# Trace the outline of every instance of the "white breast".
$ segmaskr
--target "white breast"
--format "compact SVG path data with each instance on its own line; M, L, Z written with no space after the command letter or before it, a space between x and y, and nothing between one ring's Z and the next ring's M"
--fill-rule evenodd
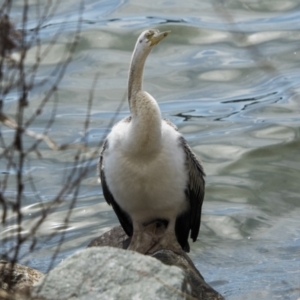
M112 130L108 137L108 148L105 152L103 161L106 179L109 188L115 200L131 217L137 221L144 222L150 221L155 218L169 219L175 217L188 207L188 202L185 195L185 191L188 179L188 175L185 163L185 154L180 144L179 140L180 134L169 125L162 121L162 142L161 149L154 154L141 155L132 154L126 145L126 137L129 131L129 123L125 122L119 122Z

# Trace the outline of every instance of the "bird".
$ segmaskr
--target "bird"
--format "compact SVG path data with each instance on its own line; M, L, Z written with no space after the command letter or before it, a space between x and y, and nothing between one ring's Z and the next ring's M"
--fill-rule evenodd
M198 236L200 227L202 206L205 190L204 170L201 163L177 128L171 121L162 118L158 103L150 94L143 90L143 73L146 59L153 48L167 36L171 31L160 32L156 29L149 29L141 33L135 45L131 60L128 82L128 100L130 115L114 125L103 143L98 166L100 179L104 197L109 205L113 208L126 234L132 238L131 245L135 236L138 241L138 238L144 227L155 221L165 226L165 236L173 236L181 251L189 252L190 248L188 240L189 236L195 242ZM136 251L134 246L128 248Z

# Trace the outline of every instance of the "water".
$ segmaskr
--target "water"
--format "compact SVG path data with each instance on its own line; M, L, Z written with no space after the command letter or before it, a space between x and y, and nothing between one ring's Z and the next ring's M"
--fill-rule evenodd
M173 31L151 54L146 63L145 87L158 101L163 115L174 122L203 162L207 176L206 193L199 241L192 245L191 257L207 281L228 299L298 299L300 295L300 205L299 197L300 167L299 97L300 88L300 7L297 0L283 1L225 1L225 10L218 1L164 1L154 0L146 4L139 1L97 1L87 0L84 7L81 40L74 54L74 58L59 86L57 115L49 136L59 144L81 141L91 86L95 75L100 74L95 90L88 136L90 149L97 149L126 90L129 61L136 38L144 28L154 27ZM118 224L114 214L103 198L96 174L97 159L94 158L81 186L78 198L67 226L63 223L71 200L67 197L42 225L37 234L37 251L29 252L30 242L23 244L21 262L45 272L60 240L60 234L49 238L50 234L65 232L65 239L55 260L56 264L75 251L83 248L94 238ZM43 159L31 154L30 165L26 164L26 176L32 176L38 192L34 192L27 181L22 211L26 217L22 227L25 232L37 220L40 202L48 203L59 191L75 154L74 150L55 152L42 143L39 148ZM76 29L78 1L63 1L52 20L47 21L41 32L42 45L46 48L57 31L62 28L58 41L43 62L37 79L49 78L51 71L69 45ZM1 230L2 254L13 245L16 232L15 217L9 213L6 225ZM30 129L40 132L48 121L51 110L49 104ZM32 112L48 86L32 90L28 115ZM7 114L14 116L17 96L12 91L8 96L4 107ZM16 1L11 13L17 21L21 19L21 1ZM28 28L33 28L36 23L34 2ZM12 181L6 191L7 197L13 197L15 189L11 173ZM122 107L117 120L129 114L126 102ZM13 131L2 126L3 137L9 139ZM35 51L30 49L27 64L33 63ZM1 172L5 171L5 162L1 160ZM26 140L29 146L32 139Z

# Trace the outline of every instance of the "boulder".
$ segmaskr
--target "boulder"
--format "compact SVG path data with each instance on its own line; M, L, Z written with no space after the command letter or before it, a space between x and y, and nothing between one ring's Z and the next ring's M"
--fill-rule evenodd
M154 240L148 245L151 249L147 255L155 258L165 265L174 266L178 267L183 271L185 279L190 289L188 293L191 298L187 299L210 300L220 300L224 299L221 295L206 283L203 277L187 254L183 251L174 251L173 245L167 246L163 248L159 247L159 241ZM120 225L114 228L91 241L88 247L97 247L110 246L122 249L127 249L130 243L130 239ZM153 230L152 224L149 227L145 229L145 235ZM152 252L152 249L157 249L157 251ZM146 237L143 241L147 241ZM164 299L163 297L158 299Z
M159 260L149 256L142 255L136 252L109 247L92 247L78 252L68 258L51 271L34 287L32 295L39 298L52 300L99 299L139 299L143 300L152 299L195 299L191 296L191 287L187 280L184 271L177 267L164 265Z
M130 244L130 240L120 226L105 233L91 242L88 248L77 252L66 259L46 275L44 275L38 271L18 264L13 265L4 261L0 261L0 299L14 300L25 299L31 300L64 299L68 300L83 299L176 299L220 300L224 299L221 295L208 285L187 254L183 251L172 251L173 246L162 248L159 240L147 238L151 251L145 255L134 251L126 250Z

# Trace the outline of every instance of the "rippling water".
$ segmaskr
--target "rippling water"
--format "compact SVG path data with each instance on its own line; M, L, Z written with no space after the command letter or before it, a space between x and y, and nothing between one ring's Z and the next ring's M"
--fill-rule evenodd
M243 1L235 0L225 1L223 6L217 1L168 1L154 0L146 4L141 1L97 1L87 0L84 7L82 37L59 88L59 103L55 122L49 136L59 143L79 142L82 138L89 94L95 74L99 74L91 115L89 133L89 146L94 149L103 137L126 90L129 63L134 44L139 33L146 28L153 27L172 30L172 34L157 47L146 61L145 87L158 101L163 114L177 125L194 150L202 159L207 175L206 195L199 241L192 245L191 257L207 281L228 299L297 299L300 295L300 134L299 130L300 112L299 94L300 90L300 8L298 0L272 1ZM96 177L97 159L94 159L89 172L82 183L79 196L67 227L63 223L71 200L66 199L46 220L37 234L37 250L31 254L26 243L20 251L25 255L21 262L43 271L47 270L52 256L60 239L59 235L48 238L53 232L67 232L55 263L88 244L90 240L118 224L111 207L106 204ZM27 230L36 218L41 205L36 196L46 203L54 197L61 187L67 165L69 169L74 156L74 150L55 152L42 143L40 149L42 159L33 155L24 172L34 178L38 192L34 192L27 181L23 210L25 218L22 230ZM57 31L62 30L58 40L43 62L37 78L41 79L51 77L51 71L69 46L70 38L76 31L78 0L63 1L54 17L46 23L41 32L42 44L45 49ZM1 251L5 252L13 244L16 231L15 217L10 213L7 224L1 228ZM36 87L30 95L29 114L44 94L46 89ZM47 107L31 129L37 132L43 129L52 109ZM11 92L5 101L5 112L14 116L17 96ZM11 11L17 23L21 18L22 1L16 1ZM36 26L35 4L31 4L32 16L28 24L28 30ZM121 119L129 113L125 102L116 119ZM29 49L28 64L34 62L36 49ZM2 127L2 135L8 139L12 134L11 130ZM13 179L5 195L14 196ZM5 172L5 161L1 161L0 171Z

